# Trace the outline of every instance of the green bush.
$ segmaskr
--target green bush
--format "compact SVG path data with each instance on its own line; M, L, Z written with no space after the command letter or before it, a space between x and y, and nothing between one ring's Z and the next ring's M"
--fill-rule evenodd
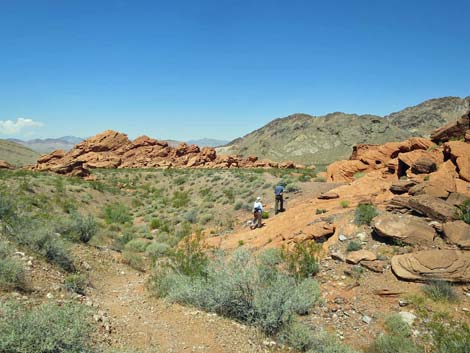
M378 336L372 345L368 349L368 353L418 353L423 351L421 347L414 343L411 338L411 329L407 323L405 323L399 315L392 315L386 319L385 323L386 333Z
M463 221L468 224L470 224L470 199L466 200L461 204L462 205L457 206L457 218L462 220Z
M265 211L263 211L262 215L262 219L268 219L269 217L269 212Z
M146 253L154 260L168 255L169 254L171 250L171 246L169 244L165 243L157 242L155 242L146 247Z
M98 230L98 225L95 219L92 215L83 216L77 213L72 215L72 228L73 234L77 236L79 240L85 243L89 242L93 236L95 236Z
M236 211L241 209L242 208L244 204L243 202L239 200L239 201L236 202L234 206L234 210Z
M344 200L340 201L340 206L343 208L348 208L350 203L349 202L348 200Z
M13 198L8 194L2 192L0 195L0 224L5 232L7 226L11 227L17 218L17 206Z
M138 271L144 272L145 270L145 262L141 255L130 251L124 251L122 254L123 258L123 262L128 265L134 269Z
M60 306L51 304L47 304L30 309L13 302L0 302L0 314L2 318L0 322L0 352L11 353L53 353L57 352L78 353L89 353L93 352L90 345L92 328L86 311L83 306L75 304L65 304Z
M130 223L132 221L132 217L128 208L124 205L120 203L114 203L106 206L104 210L104 217L105 221L109 224L117 223L122 224Z
M423 286L423 290L426 296L433 300L438 301L457 301L457 296L451 284L448 282L440 280L434 280Z
M89 282L87 276L82 274L71 274L66 277L64 281L64 286L67 291L75 293L82 295L85 295L85 292Z
M136 238L129 241L125 246L125 250L140 253L145 252L146 249L149 244L149 242L145 239L140 238Z
M434 348L434 353L470 353L470 324L463 322L458 322L446 323L439 319L433 319L430 325L432 343Z
M320 248L316 243L310 242L306 243L296 243L292 249L288 250L284 249L282 253L283 258L289 272L293 276L298 280L315 276L319 271L319 265L318 256Z
M372 219L378 215L378 213L374 206L370 204L360 204L356 209L354 222L359 225L363 225L365 224L370 225Z
M352 240L354 241L349 242L346 249L347 252L357 251L362 249L362 246L360 242L356 241Z
M159 268L153 278L154 289L158 295L165 297L171 301L190 305L247 323L258 327L268 334L276 334L294 319L294 314L307 312L309 308L319 300L319 286L313 279L306 279L298 282L291 276L282 272L275 267L259 262L248 252L239 248L228 261L222 253L210 260L205 258L203 271L183 271L181 266ZM191 263L191 256L186 252L186 263Z
M4 242L0 241L0 290L13 290L11 289L25 290L28 288L25 271L23 264L18 260L11 257L11 250L8 245Z
M171 203L172 201L172 206L176 208L180 208L185 207L189 204L190 200L189 196L189 192L177 191L175 191L172 198Z

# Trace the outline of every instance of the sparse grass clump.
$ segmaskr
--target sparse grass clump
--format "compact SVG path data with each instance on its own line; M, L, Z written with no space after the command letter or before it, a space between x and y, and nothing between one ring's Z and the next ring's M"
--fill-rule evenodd
M85 292L89 282L87 276L82 274L71 274L66 277L64 281L64 286L66 290L70 292L75 293L82 295L85 295Z
M122 254L123 258L123 262L131 267L136 270L142 272L144 272L146 267L144 259L143 259L141 254L132 252L133 251L124 251Z
M348 252L357 251L362 249L362 246L360 242L356 241L353 240L348 243L346 250Z
M93 352L90 344L91 340L92 325L88 319L88 315L83 306L75 304L56 305L48 304L29 309L15 302L0 302L0 352L17 353L51 353L56 352L79 353L89 353Z
M350 203L349 202L348 200L344 200L340 201L340 206L343 208L348 208Z
M88 243L94 235L95 236L98 230L98 225L95 218L91 215L83 216L77 213L72 215L72 229L73 233L81 242Z
M451 284L448 282L440 280L434 280L423 286L423 291L427 297L435 301L447 301L452 302L457 300L457 296Z
M124 204L120 203L113 203L106 206L104 210L104 217L105 221L109 224L113 224L115 223L120 224L124 224L132 222L132 217L128 208Z
M468 224L470 224L470 199L466 200L462 203L462 204L457 207L457 218L463 221Z
M354 222L359 225L370 225L372 219L378 215L378 213L374 206L370 204L360 204L356 209Z

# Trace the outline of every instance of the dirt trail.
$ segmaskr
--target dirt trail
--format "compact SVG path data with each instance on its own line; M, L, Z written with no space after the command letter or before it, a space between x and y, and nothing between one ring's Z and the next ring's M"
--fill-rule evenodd
M138 352L162 352L166 353L187 352L227 353L238 352L282 352L281 347L269 347L269 341L254 328L244 326L230 320L194 309L177 305L172 305L151 296L145 287L147 276L138 272L119 262L115 262L111 265L103 266L102 270L94 271L92 278L94 289L89 295L94 305L98 304L99 311L108 316L111 326L111 332L109 339L113 347L125 348Z

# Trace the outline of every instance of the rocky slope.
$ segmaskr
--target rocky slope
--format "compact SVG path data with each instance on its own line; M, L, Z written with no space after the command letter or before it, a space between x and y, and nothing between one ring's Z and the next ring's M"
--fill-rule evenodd
M20 144L11 141L5 140L0 140L0 159L17 166L22 166L34 163L39 156L39 153L28 148Z
M274 160L283 160L287 159L306 164L328 164L336 160L347 158L353 146L362 143L373 143L380 144L390 141L397 141L412 137L428 137L432 131L442 125L455 120L470 109L470 98L445 97L426 101L416 106L407 108L399 112L383 117L371 115L360 115L340 113L334 113L317 117L305 114L296 114L273 121L261 128L233 141L226 146L216 149L220 153L226 153L239 154L244 156L251 155Z
M61 174L77 176L89 176L89 168L168 168L172 167L183 168L293 168L300 167L289 161L280 163L267 160L260 160L256 157L249 157L245 158L229 155L217 156L215 149L208 147L200 148L195 145L188 145L183 143L174 148L165 141L160 141L144 136L139 137L132 141L128 139L127 135L116 131L108 130L78 144L66 154L63 150L58 150L39 158L36 165L32 167L33 170L52 171Z

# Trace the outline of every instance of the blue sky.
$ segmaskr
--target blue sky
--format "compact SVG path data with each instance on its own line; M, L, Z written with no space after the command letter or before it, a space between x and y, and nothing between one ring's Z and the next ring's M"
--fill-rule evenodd
M377 1L356 1L270 0L128 1L0 0L0 137L56 137L64 135L91 136L107 128L122 131L133 137L143 134L158 138L186 139L208 137L231 139L245 134L276 118L299 112L319 115L334 111L384 115L433 97L470 95L470 1L401 0Z

